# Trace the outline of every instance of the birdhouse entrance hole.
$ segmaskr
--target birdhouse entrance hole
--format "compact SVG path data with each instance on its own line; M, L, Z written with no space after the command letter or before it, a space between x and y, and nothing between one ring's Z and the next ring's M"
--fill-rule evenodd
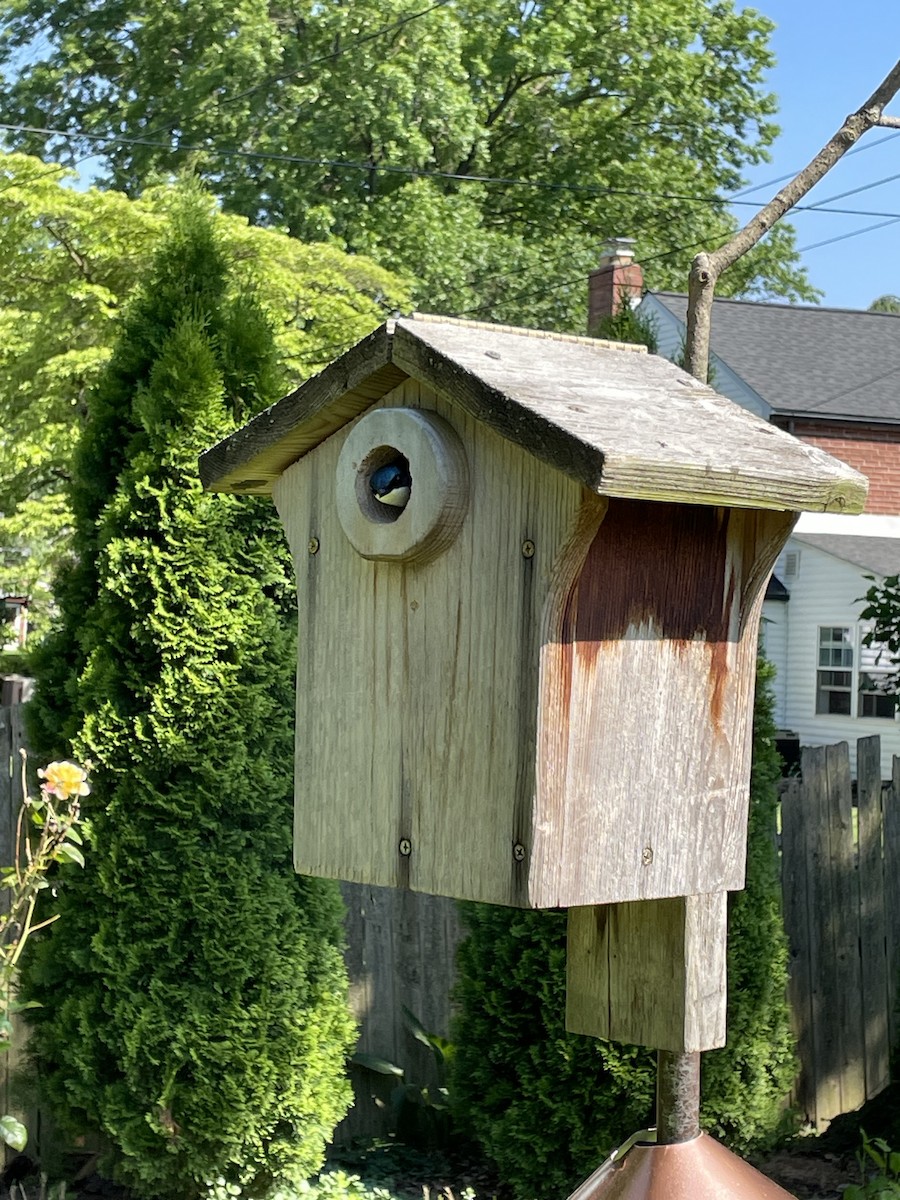
M382 524L391 524L397 520L411 499L412 489L412 478L408 458L395 447L383 445L373 449L361 464L356 476L356 492L358 505L365 516L371 521Z
M340 451L335 475L335 500L340 524L349 542L362 557L378 561L425 561L442 553L455 538L465 518L468 505L468 472L463 444L453 427L435 412L405 407L385 407L368 410L351 428Z

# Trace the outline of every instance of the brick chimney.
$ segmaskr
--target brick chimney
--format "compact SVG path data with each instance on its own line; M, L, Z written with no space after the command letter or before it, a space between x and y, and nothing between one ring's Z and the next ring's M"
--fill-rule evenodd
M589 275L588 333L594 333L600 320L604 317L615 315L626 303L634 307L640 301L643 291L643 277L641 265L634 261L635 240L628 238L614 238L605 244L602 251L599 267Z

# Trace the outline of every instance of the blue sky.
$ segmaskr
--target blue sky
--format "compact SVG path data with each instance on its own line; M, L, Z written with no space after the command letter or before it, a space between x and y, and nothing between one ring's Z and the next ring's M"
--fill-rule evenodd
M781 135L773 148L773 161L752 170L751 184L761 184L800 170L836 131L846 115L860 107L900 57L900 0L868 0L864 3L842 0L757 0L752 4L778 24L771 41L779 63L769 77L769 88L779 96ZM900 222L807 251L802 256L812 282L824 293L822 303L835 307L865 308L881 293L900 294ZM809 195L804 203L816 203L893 176L894 180L833 202L835 206L900 215L900 131L872 130L859 143L863 150L841 160ZM873 225L889 218L795 213L790 219L797 230L801 249ZM769 200L781 184L754 191L752 199ZM886 110L900 117L900 95ZM743 224L753 210L741 209L736 212Z

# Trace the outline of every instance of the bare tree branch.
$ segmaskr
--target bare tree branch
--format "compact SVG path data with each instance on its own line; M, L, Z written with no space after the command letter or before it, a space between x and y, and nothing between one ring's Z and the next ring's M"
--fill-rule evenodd
M806 167L767 204L727 243L714 252L701 252L694 257L690 274L685 355L685 368L697 378L705 382L708 374L710 330L715 287L721 273L759 242L774 224L813 188L847 151L872 127L888 124L892 127L900 127L900 118L883 117L883 109L900 88L900 60L861 108L847 117L842 126Z

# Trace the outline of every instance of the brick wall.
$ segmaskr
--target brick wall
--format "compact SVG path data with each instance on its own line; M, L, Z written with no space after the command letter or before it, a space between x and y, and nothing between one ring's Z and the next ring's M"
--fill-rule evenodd
M790 421L775 418L773 422L786 429L805 442L815 445L863 473L869 478L870 488L866 511L875 514L900 515L900 426L803 420Z

